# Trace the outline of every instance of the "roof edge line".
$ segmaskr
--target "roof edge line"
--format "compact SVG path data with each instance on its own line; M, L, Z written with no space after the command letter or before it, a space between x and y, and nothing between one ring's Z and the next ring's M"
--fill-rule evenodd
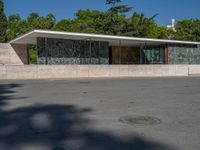
M176 43L189 44L200 45L200 42L196 41L184 41L176 40L162 39L148 38L134 37L122 36L106 35L100 34L86 33L70 32L59 31L47 30L37 29L33 29L35 30L29 31L29 32L18 37L14 39L7 43L13 44L17 41L26 37L34 33L48 34L57 34L66 35L83 36L87 36L91 38L101 38L117 40L132 40L148 42L152 42L169 43Z
M134 37L122 36L106 35L100 34L86 33L70 32L60 31L44 30L36 29L38 30L34 30L34 32L39 33L49 33L47 32L54 34L58 33L60 34L67 35L65 34L70 35L74 34L74 36L78 36L76 35L83 36L89 36L95 38L105 38L112 39L110 38L116 39L120 39L120 38L128 40L132 40L145 41L155 42L170 43L178 43L189 44L193 44L200 45L200 42L196 41L186 41L174 40L164 39L148 38ZM100 37L97 36L102 36Z
M7 43L11 44L18 40L23 38L33 33L38 32L35 30L31 30L33 31L29 31L29 32L22 35L18 37L13 39L14 40L12 40Z

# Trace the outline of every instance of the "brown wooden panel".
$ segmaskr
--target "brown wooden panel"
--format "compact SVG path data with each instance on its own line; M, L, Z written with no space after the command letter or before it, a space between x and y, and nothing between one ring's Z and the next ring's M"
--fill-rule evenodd
M119 55L121 55L120 50L120 48L118 47L112 47L112 64L120 64L121 60L120 61L121 56Z
M113 47L112 48L112 64L139 64L140 62L140 52L139 48L129 47L123 47L115 46Z

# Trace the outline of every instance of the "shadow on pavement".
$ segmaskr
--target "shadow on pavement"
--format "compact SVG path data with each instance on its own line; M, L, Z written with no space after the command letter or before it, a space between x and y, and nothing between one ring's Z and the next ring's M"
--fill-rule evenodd
M107 131L98 131L91 128L92 122L91 120L87 119L86 114L95 111L90 108L85 108L83 109L73 105L50 105L34 104L36 105L9 110L0 110L0 149L3 150L70 150L162 150L171 149L166 145L162 143L154 142L148 139L134 135L130 137L117 137ZM23 85L12 85L0 85L0 92L1 96L0 99L4 107L6 105L6 101L12 99L16 99L8 94L16 93L16 91L12 90Z
M6 105L8 102L8 100L11 100L24 99L28 97L18 97L15 95L14 94L18 91L14 90L19 87L23 87L22 86L21 84L0 84L0 107Z

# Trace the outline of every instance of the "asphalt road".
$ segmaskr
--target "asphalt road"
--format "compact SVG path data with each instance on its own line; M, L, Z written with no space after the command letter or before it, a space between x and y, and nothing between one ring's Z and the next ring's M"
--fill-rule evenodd
M32 80L24 81L0 81L0 149L3 150L200 150L200 78L190 77L186 78L137 78L115 79L90 79L68 80L40 80L36 81Z

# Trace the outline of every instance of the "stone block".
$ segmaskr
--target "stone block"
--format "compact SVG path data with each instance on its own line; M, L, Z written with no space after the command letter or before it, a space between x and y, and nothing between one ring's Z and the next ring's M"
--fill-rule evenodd
M120 67L120 76L123 77L128 77L129 75L129 69L128 65L122 65L118 66Z
M65 66L63 65L38 65L38 79L51 79L62 78L66 78L65 71Z
M0 64L9 65L23 65L24 63L22 62L23 60L27 62L27 56L27 52L26 45L12 45L12 46L8 43L0 43ZM25 54L26 54L26 55L23 55L21 58L21 54Z
M51 68L52 68L51 72L52 70L51 78L66 78L65 73L65 66L63 65L52 65Z
M19 65L24 65L22 61L17 55L15 52L11 52L10 55L10 64Z
M89 77L89 65L78 65L77 68L77 77Z
M6 79L6 69L5 65L0 65L0 79Z
M89 77L109 77L110 75L110 67L107 65L90 65L89 68Z
M200 75L200 65L189 65L189 75Z
M38 79L47 79L52 78L52 66L48 65L38 65L37 72Z
M120 65L112 65L108 66L110 67L110 77L119 77L120 75Z
M128 67L129 73L129 77L133 77L137 76L138 71L138 67L140 66L134 65L129 65Z
M189 69L188 65L176 65L176 76L188 76L189 70Z
M76 65L64 65L65 69L65 74L64 72L65 78L76 78L77 76L77 71L78 73L77 69L78 71L78 66Z
M152 76L158 77L167 76L169 75L169 66L167 65L152 65L152 69L153 73Z
M37 79L37 66L35 65L7 65L6 68L6 78L9 79Z
M168 76L176 76L176 65L168 65L169 69L168 70Z
M27 45L23 44L11 44L9 47L11 51L11 63L14 64L20 64L18 63L24 64L28 64L28 58L27 49Z
M9 64L10 62L10 55L6 55L0 54L0 64Z
M153 67L153 65L137 65L139 66L135 67L135 76L138 77L149 77L154 76Z

